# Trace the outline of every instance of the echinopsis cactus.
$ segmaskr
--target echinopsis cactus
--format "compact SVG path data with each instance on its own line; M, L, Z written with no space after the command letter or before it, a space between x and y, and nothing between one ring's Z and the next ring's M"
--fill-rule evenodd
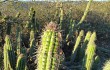
M20 26L18 24L16 34L16 47L17 47L16 49L17 57L20 53L21 55L21 35Z
M4 70L13 70L15 67L15 63L16 59L15 61L15 56L13 48L11 44L10 38L9 35L6 35L5 39L4 50L4 54L3 52L4 56Z
M79 46L82 40L83 34L84 36L84 32L85 31L81 30L78 37L77 37L74 47L73 51L72 49L71 61L74 61L76 57L76 55L79 53L77 53L80 48Z
M92 68L92 64L93 66L94 59L96 48L96 43L95 45L96 37L96 32L93 32L93 34L91 36L89 43L88 43L85 55L84 59L84 63L85 67L84 65L84 70L91 70Z
M81 47L80 54L80 59L84 57L86 48L87 48L87 45L90 39L91 35L91 31L88 31L85 37L84 42Z
M37 59L37 69L40 70L58 70L59 66L59 62L60 63L58 59L59 57L59 52L58 54L60 47L61 35L59 31L58 30L57 24L53 23L55 22L51 22L45 27L45 30L44 30L42 35L41 38L42 36L41 41L41 45L38 50Z
M36 23L35 14L36 14L33 8L32 7L30 8L29 17L28 28L31 29L35 30L36 28Z
M24 54L20 54L18 57L16 66L16 70L26 70L26 56Z

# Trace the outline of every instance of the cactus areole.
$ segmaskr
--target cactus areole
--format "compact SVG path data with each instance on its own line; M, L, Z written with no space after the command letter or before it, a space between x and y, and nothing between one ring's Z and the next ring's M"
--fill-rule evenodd
M60 47L61 35L58 29L58 25L53 22L50 22L46 27L45 25L45 29L43 31L41 38L41 45L39 47L37 57L37 70L58 70L60 61L59 52Z

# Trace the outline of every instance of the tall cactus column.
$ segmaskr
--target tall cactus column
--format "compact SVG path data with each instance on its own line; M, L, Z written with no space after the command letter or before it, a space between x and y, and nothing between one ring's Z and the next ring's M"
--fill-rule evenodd
M61 36L59 31L58 30L57 24L53 23L55 22L50 22L45 28L45 29L42 35L41 41L41 45L38 50L37 61L38 64L37 69L40 70L58 70L59 64L59 59L58 61L59 55L59 53L58 52L60 48L60 44Z
M16 66L16 70L26 70L26 56L24 54L20 54L18 57Z
M94 33L91 35L89 43L88 43L85 55L84 60L84 66L85 64L84 70L92 70L92 66L94 61L94 59L96 48L96 43L95 45L96 37L96 32L92 32Z
M4 50L4 54L3 52L4 56L4 70L11 70L15 69L15 56L14 51L12 47L9 35L6 35L5 39Z

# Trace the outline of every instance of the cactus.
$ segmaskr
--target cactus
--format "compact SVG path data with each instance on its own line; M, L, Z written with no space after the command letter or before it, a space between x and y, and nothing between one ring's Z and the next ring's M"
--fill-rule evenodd
M110 70L110 60L107 60L104 65L103 68L103 70Z
M16 45L17 47L16 49L17 57L20 53L21 55L21 35L20 26L21 25L17 24L17 29L16 33L17 31L16 36Z
M87 5L84 13L80 21L79 20L78 27L81 23L82 25L82 23L86 17L89 11L90 5L91 4L93 0L89 0L88 4Z
M35 12L34 10L31 6L29 14L29 20L28 25L29 29L31 29L35 30L36 28L35 29L36 25Z
M79 48L80 48L79 45L81 41L84 34L84 32L85 31L81 30L78 37L77 38L74 48L72 52L71 59L72 62L75 60L76 56L77 53Z
M22 54L21 53L18 57L16 66L16 70L26 70L26 56Z
M83 59L84 55L85 55L85 51L87 47L87 45L90 39L91 35L91 31L88 31L85 37L84 42L81 47L80 54L79 53L80 57L78 58Z
M96 32L92 32L94 33L91 35L89 43L88 43L85 55L84 59L84 63L85 67L84 65L84 70L91 70L92 68L92 64L93 66L94 59L96 48L96 43L95 45L96 37Z
M30 35L30 48L29 52L30 56L33 56L34 51L35 52L34 48L35 50L35 41L34 32L35 31L31 30Z
M15 56L13 48L11 44L10 38L9 35L6 35L5 39L4 50L3 55L4 53L4 70L15 70L15 63L16 59L15 61Z
M44 32L43 33L41 41L41 45L38 50L37 60L38 59L37 61L38 65L37 69L40 70L58 70L59 64L58 55L59 57L58 51L60 48L60 40L61 38L59 30L58 32L57 24L53 23L55 22L50 22L45 28Z
M69 31L66 37L66 42L70 41L68 40L71 39L73 36L74 28L75 24L75 20L70 20Z

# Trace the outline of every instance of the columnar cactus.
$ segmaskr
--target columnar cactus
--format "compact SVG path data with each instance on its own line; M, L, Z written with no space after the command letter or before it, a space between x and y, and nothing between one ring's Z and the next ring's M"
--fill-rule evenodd
M107 60L104 65L103 68L103 70L110 70L110 60Z
M57 24L53 23L55 22L51 22L45 27L45 31L44 29L43 33L41 37L42 37L41 41L41 45L38 50L37 61L38 64L37 69L40 70L58 70L59 64L59 57L58 59L59 56L58 51L59 53L60 45L61 35L59 31L58 30Z
M81 19L78 24L78 25L82 24L82 23L86 17L89 11L90 5L91 4L93 0L89 0L88 4L87 5L84 13Z
M33 8L31 6L29 14L29 20L28 25L29 29L31 29L35 30L36 25L35 12Z
M16 66L16 70L26 70L26 56L24 54L20 54L18 57Z
M35 31L31 30L30 35L30 51L29 49L30 54L29 52L30 56L32 56L34 51L36 50L34 50L35 48L35 41L34 32Z
M87 47L84 59L84 63L85 67L84 70L91 70L92 68L93 63L96 49L96 43L95 45L96 37L96 32L92 32L94 33L92 34L89 42L87 46Z
M15 61L16 63L14 51L12 46L11 43L9 35L6 35L5 39L4 50L3 55L4 53L4 70L11 70L15 69Z
M20 25L17 26L17 30L16 33L17 31L16 36L16 48L17 46L16 51L17 55L21 54L21 34Z
M70 40L73 36L74 28L75 24L75 20L70 19L72 20L70 20L69 31L66 37L66 41Z
M87 48L87 45L90 39L91 35L91 31L88 31L85 37L84 42L81 47L80 54L80 59L82 59L84 57L86 48Z
M79 45L81 41L84 34L84 32L85 31L81 30L78 37L77 38L74 48L72 52L71 59L73 62L75 60L76 56L77 53L79 48L80 48Z

